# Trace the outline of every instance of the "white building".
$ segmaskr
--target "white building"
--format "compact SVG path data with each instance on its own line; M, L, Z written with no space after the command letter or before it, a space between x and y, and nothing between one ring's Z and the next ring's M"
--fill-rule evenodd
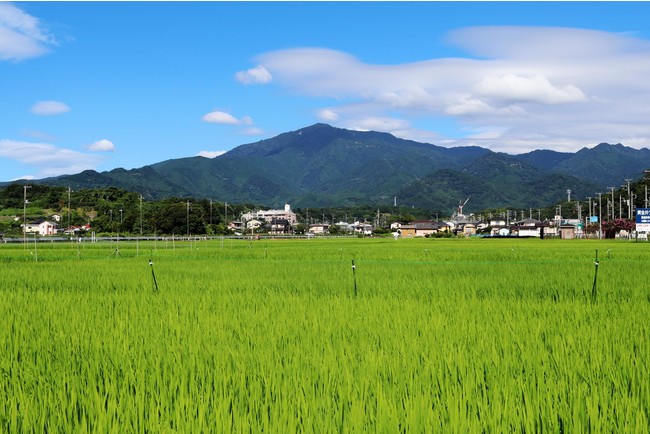
M311 224L309 228L309 233L316 234L325 234L329 233L329 224Z
M246 228L250 230L256 230L260 228L263 224L265 222L255 219L253 219L246 222Z
M297 220L296 214L290 210L290 204L285 204L284 210L270 209L272 210L261 210L248 213L242 215L242 220L246 221L256 219L263 220L270 223L274 220L281 219L287 220L291 224L296 224Z
M49 221L43 220L38 220L38 221L25 224L20 226L24 228L24 233L37 233L42 236L55 234L57 225Z

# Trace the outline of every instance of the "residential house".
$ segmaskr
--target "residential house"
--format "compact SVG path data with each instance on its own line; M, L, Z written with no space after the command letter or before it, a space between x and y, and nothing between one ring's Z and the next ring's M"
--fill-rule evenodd
M287 219L282 219L276 218L271 221L269 233L276 234L287 234L291 232L291 225Z
M246 222L246 229L249 230L256 230L263 226L265 222L263 220L253 219Z
M448 224L444 223L427 220L420 220L416 221L413 221L408 224L401 224L399 229L397 231L403 237L426 237L439 232L447 232L451 229Z
M332 225L338 226L340 230L347 232L351 232L355 229L351 228L352 225L346 222L341 221L337 223L335 223Z
M353 232L358 234L367 235L371 235L374 229L375 228L371 225L366 223L362 223L358 221L355 221L355 222L349 225L348 226L348 232Z
M325 234L329 233L329 224L311 224L309 227L309 233L314 234Z
M497 217L489 219L489 226L491 229L490 235L495 236L495 235L502 236L506 236L510 234L510 230L507 224L506 220L500 217Z
M81 232L87 232L91 228L90 224L85 224L87 225L77 226L71 226L65 229L64 232L66 234L74 234L72 235L78 234Z
M480 220L476 225L476 231L478 232L482 232L488 228L489 226L489 221L484 220Z
M464 236L468 237L472 235L475 235L477 230L475 224L473 223L467 223L463 225L462 232Z
M244 229L244 224L240 221L232 221L228 223L228 228L236 233L241 233Z
M549 226L536 219L528 218L523 220L516 222L511 228L513 232L517 233L518 236L525 237L541 237L544 229Z
M20 226L23 227L24 233L37 233L42 236L51 235L55 234L57 226L55 223L42 219L36 220L38 221L28 223Z

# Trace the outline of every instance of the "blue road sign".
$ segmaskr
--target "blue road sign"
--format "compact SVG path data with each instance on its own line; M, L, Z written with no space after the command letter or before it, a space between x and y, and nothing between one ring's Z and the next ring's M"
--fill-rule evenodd
M639 224L650 224L650 208L637 208L636 213L636 223Z

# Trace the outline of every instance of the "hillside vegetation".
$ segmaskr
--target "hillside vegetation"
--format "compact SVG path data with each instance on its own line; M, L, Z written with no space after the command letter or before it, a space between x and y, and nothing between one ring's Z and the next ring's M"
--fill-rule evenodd
M80 189L115 187L140 193L149 201L175 197L209 199L232 203L254 203L277 208L289 203L297 207L387 206L397 200L400 205L434 209L451 213L461 199L472 196L467 211L477 212L484 208L538 208L562 201L566 196L566 190L571 189L575 198L591 196L609 186L620 186L626 178L639 179L650 160L650 149L637 150L620 145L601 144L593 148L570 153L541 150L519 155L496 153L480 147L464 147L448 148L401 139L386 133L354 131L336 128L322 123L254 143L239 146L217 158L191 157L165 161L130 170L118 169L100 173L93 171L34 181L36 183Z

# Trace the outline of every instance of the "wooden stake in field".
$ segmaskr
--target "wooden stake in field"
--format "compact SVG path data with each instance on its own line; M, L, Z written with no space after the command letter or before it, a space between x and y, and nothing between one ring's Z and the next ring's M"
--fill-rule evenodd
M595 271L593 284L592 289L592 302L596 302L597 300L597 278L599 262L598 259L598 250L596 250L596 256L594 264L595 264Z
M158 288L158 287L154 271L152 259L149 259L149 263L151 270L154 286L156 291L160 290Z
M356 268L354 259L352 259L352 268L354 284L354 293L355 297L356 297L358 293L357 289L356 276L355 272Z

